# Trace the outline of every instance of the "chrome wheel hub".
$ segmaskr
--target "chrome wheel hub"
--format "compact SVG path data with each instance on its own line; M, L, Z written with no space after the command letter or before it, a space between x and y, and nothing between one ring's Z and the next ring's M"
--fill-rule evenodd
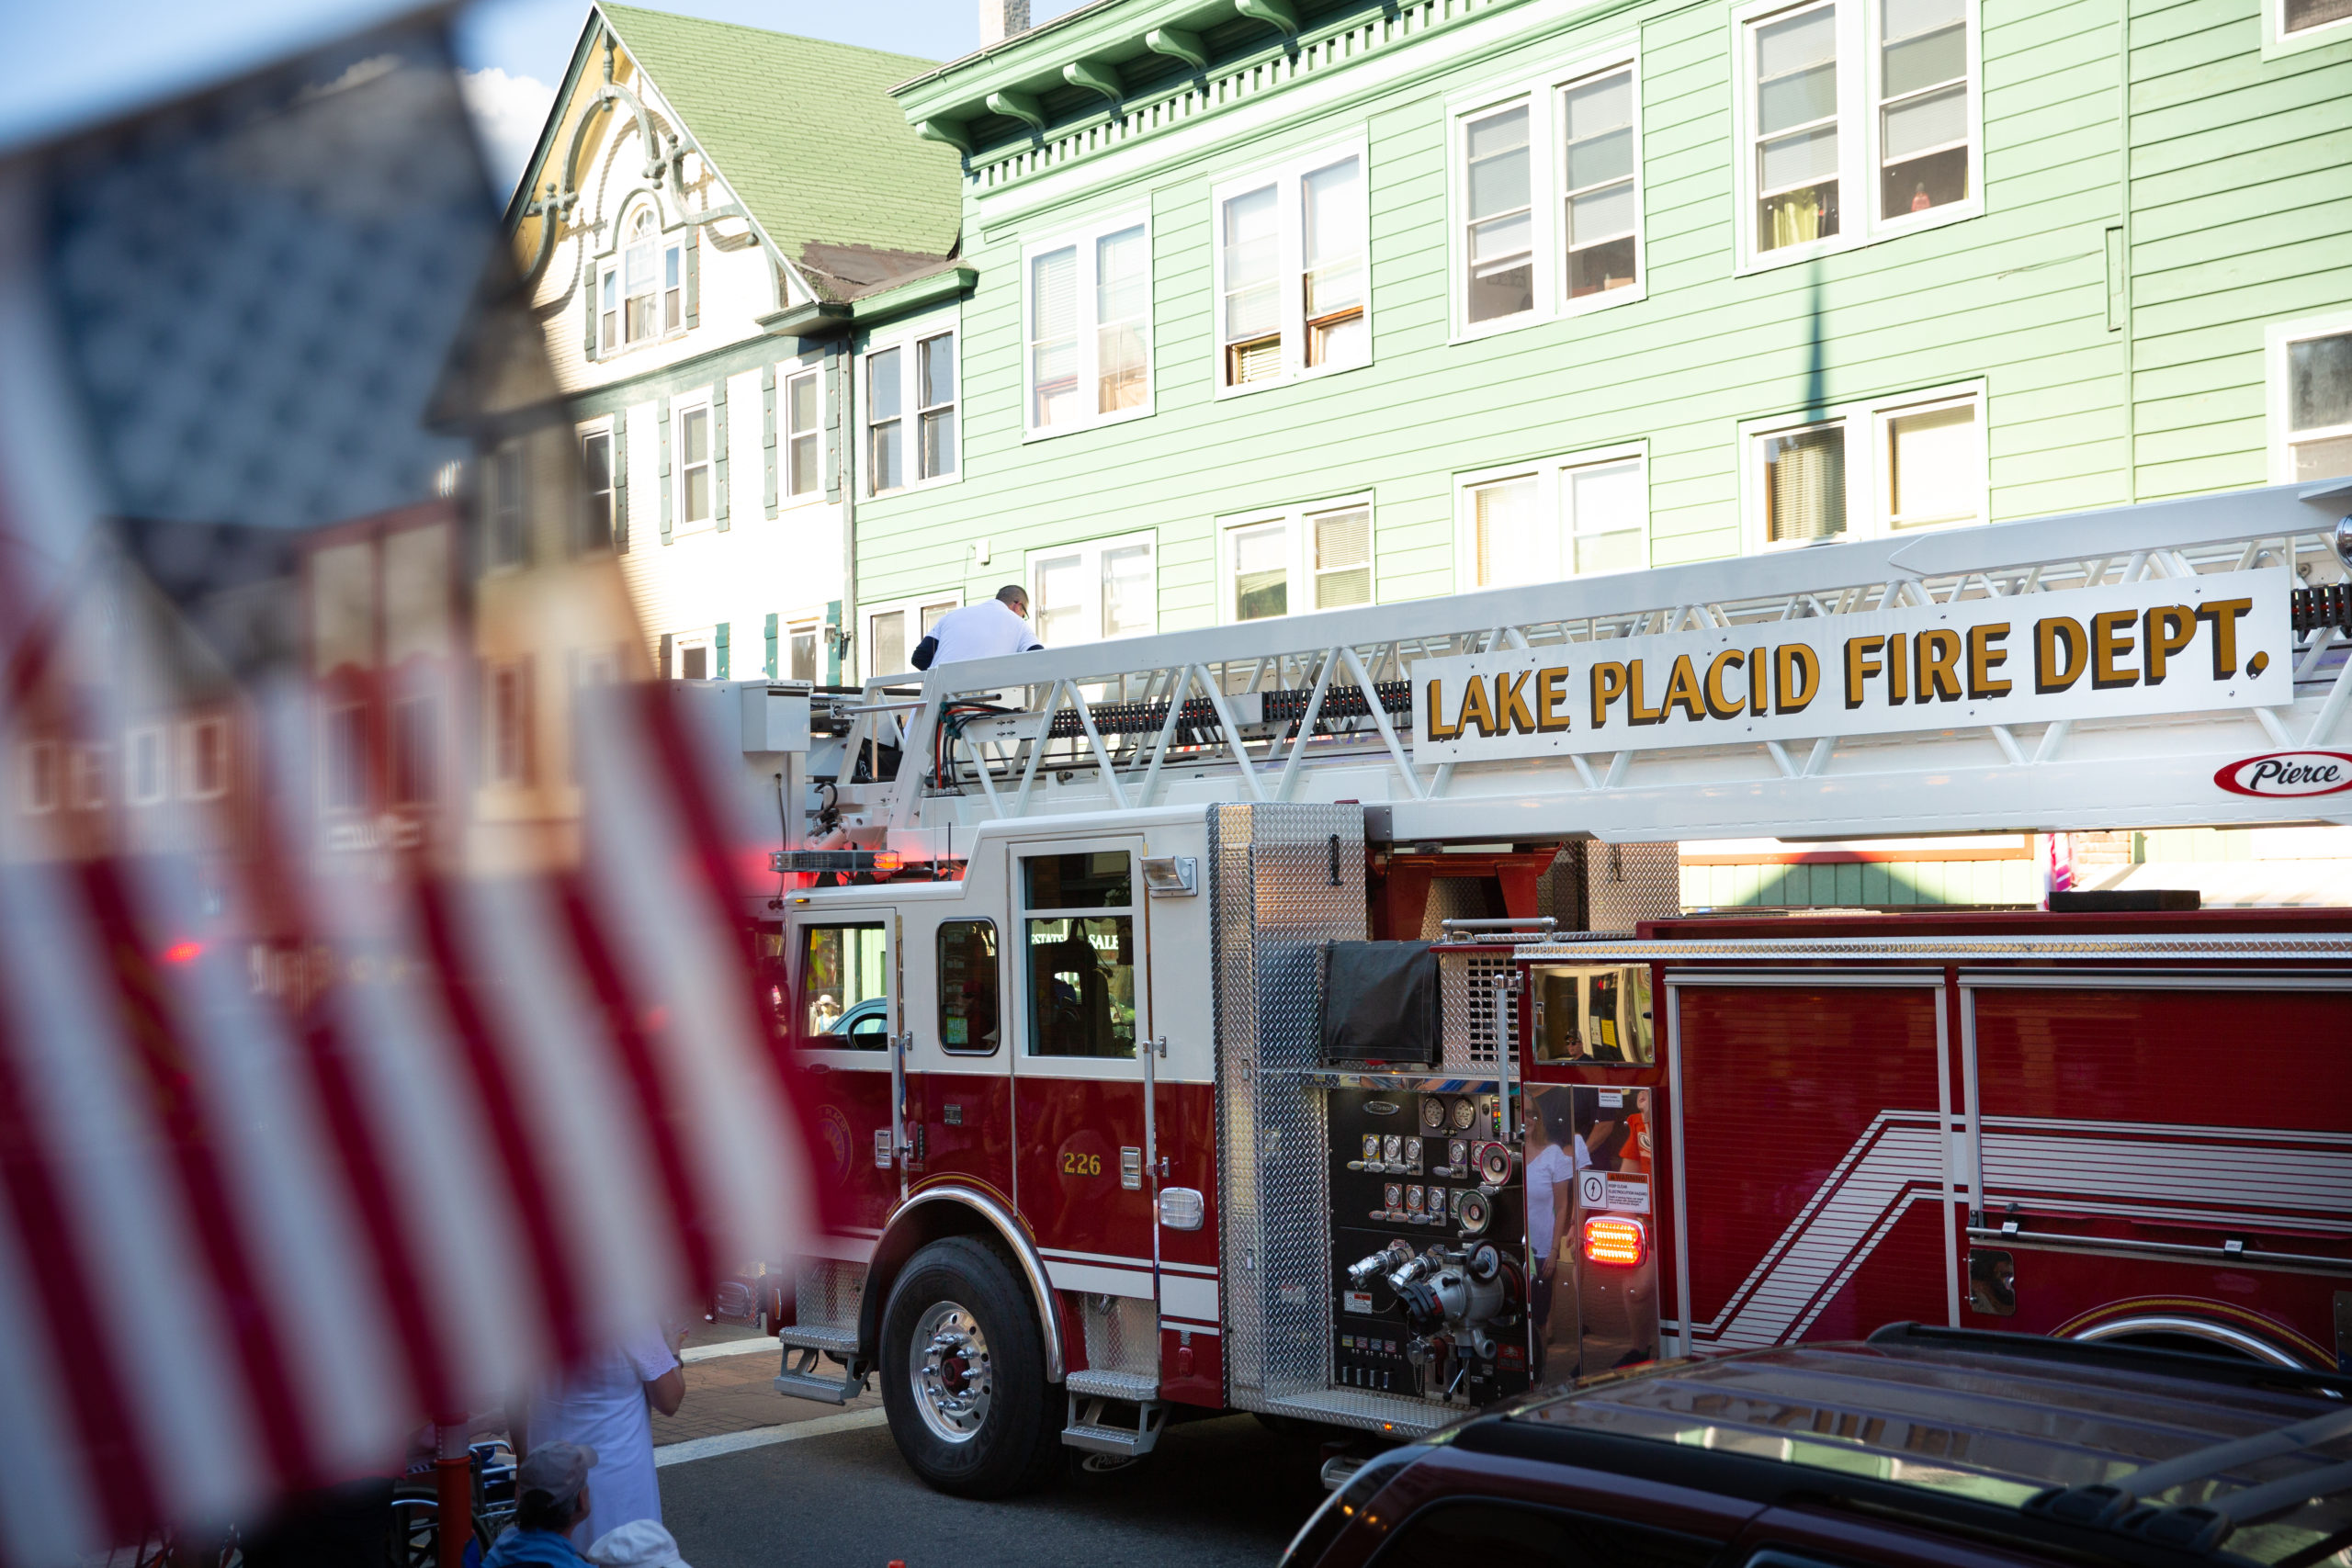
M909 1358L915 1407L932 1434L953 1445L970 1441L986 1419L991 1393L991 1362L988 1344L972 1314L958 1303L941 1301L928 1307L916 1324Z

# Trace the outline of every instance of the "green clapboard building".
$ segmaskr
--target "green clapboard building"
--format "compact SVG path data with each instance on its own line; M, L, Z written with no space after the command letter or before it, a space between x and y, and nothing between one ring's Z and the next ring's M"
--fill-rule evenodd
M1018 581L1049 644L2015 518L2352 471L2352 0L1103 0L895 87L914 131L962 153L964 291L857 339L854 594L864 669L910 645L923 619ZM1702 902L1871 899L2028 902L2039 892L2029 842L2004 859L1910 862L1801 880L1770 865L1685 886ZM952 330L953 365L910 367L913 345Z

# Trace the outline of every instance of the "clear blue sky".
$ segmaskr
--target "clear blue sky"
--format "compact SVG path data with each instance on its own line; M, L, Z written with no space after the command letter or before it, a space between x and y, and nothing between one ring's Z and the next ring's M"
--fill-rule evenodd
M413 9L413 0L217 0L197 6L181 0L106 0L81 5L52 3L13 7L12 35L19 62L39 62L38 69L20 69L10 93L0 99L0 147L17 145L213 82L301 47ZM559 81L587 11L587 0L481 0L459 12L459 49L467 65L481 73L469 85L498 176L510 183L548 93ZM978 0L634 0L658 8L945 60L977 47ZM1073 8L1080 0L1033 0L1033 17L1040 22Z

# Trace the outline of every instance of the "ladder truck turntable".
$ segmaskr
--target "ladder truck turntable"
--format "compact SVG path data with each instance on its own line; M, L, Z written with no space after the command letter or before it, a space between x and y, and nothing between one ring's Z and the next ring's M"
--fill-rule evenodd
M751 911L762 928L842 1218L792 1261L779 1393L842 1404L876 1378L898 1446L933 1485L988 1496L1034 1483L1065 1447L1118 1459L1148 1453L1170 1418L1236 1410L1405 1437L1525 1389L1649 1359L1863 1333L1894 1318L2178 1344L2285 1363L2339 1366L2352 1345L2352 908L1680 917L1672 840L2352 822L2352 485L2267 490L1086 645L874 680L854 695L741 684L742 760L786 842Z

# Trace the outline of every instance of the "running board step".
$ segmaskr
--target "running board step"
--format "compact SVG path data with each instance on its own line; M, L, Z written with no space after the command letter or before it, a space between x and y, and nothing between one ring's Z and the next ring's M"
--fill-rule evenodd
M865 1391L868 1372L864 1363L854 1359L844 1369L820 1366L820 1352L814 1348L786 1347L785 1367L773 1382L773 1389L780 1394L836 1405L843 1404Z
M1088 1452L1137 1459L1154 1449L1165 1422L1165 1404L1156 1398L1122 1398L1116 1403L1136 1412L1133 1426L1113 1419L1113 1398L1074 1391L1069 1393L1069 1416L1061 1438L1064 1444ZM1082 1374L1073 1374L1073 1382Z

